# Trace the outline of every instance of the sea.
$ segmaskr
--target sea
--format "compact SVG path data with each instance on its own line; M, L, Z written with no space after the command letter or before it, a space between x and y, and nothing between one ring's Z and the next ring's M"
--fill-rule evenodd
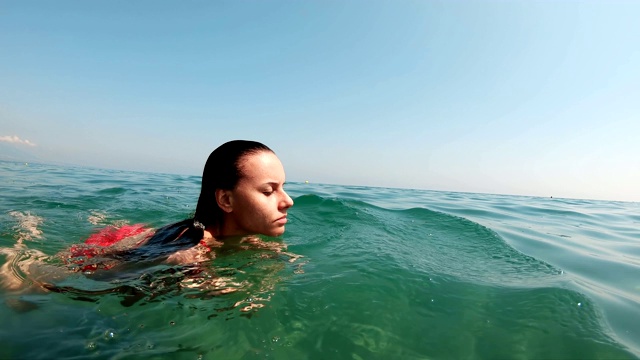
M2 161L0 165L0 264L3 276L18 280L18 285L0 289L0 359L636 359L640 358L640 203L500 195L291 182L285 187L296 203L290 210L286 233L281 237L262 240L279 246L262 248L230 247L194 272L192 268L164 263L138 264L126 270L71 271L58 254L106 227L142 223L155 228L190 217L194 212L202 177ZM25 264L42 264L39 271L50 275L51 288L35 286Z

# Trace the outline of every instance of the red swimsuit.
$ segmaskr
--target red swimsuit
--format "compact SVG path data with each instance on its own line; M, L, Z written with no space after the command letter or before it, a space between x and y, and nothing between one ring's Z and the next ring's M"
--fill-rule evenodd
M87 264L87 260L110 252L107 248L123 240L150 230L142 224L135 224L133 225L127 225L117 228L111 226L101 229L99 232L92 235L86 240L84 244L76 245L71 246L68 261L73 264L79 265L78 270L83 272L88 271L94 271L100 269L108 269L116 265L112 263L100 262L91 263Z

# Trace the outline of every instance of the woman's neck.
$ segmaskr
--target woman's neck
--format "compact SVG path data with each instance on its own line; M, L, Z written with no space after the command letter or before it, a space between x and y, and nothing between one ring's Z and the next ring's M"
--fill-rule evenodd
M240 231L229 231L229 228L215 227L211 226L206 228L203 235L202 241L211 246L219 246L228 241L241 240L250 234Z

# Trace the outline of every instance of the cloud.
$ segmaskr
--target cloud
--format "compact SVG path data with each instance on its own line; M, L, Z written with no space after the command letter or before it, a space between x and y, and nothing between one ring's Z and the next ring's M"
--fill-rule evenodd
M0 136L0 142L6 142L16 144L25 145L34 147L36 144L26 139L20 139L19 137L14 135L15 136Z

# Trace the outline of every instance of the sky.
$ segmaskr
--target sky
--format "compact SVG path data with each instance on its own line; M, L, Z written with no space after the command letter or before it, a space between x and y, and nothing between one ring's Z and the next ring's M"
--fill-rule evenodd
M276 152L285 166L288 181L571 198L640 201L640 7L640 1L407 1L401 0L243 1L65 1L0 0L0 159L15 159L26 154L40 161L116 169L200 175L207 156L217 146L233 138L262 141Z

